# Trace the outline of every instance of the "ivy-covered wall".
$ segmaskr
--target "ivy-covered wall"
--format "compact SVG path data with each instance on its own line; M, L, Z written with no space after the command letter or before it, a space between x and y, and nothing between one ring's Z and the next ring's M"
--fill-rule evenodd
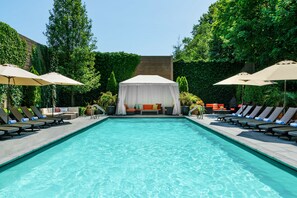
M226 85L218 86L214 86L215 83L227 78L240 72L244 64L240 63L216 62L190 62L178 61L173 63L174 73L174 81L179 76L186 76L189 86L189 92L190 92L198 96L206 103L221 103L228 104L231 99L236 93L236 86L230 86Z
M112 71L114 71L115 77L117 81L118 82L119 82L123 81L132 77L135 71L137 66L140 62L140 56L136 54L133 54L121 52L108 52L104 53L100 52L96 52L95 61L95 68L100 72L101 76L100 82L101 84L100 91L106 91L107 81Z
M118 83L124 80L128 79L132 77L135 71L137 66L140 62L140 57L139 55L122 52L95 52L95 69L100 72L101 77L100 78L100 87L85 94L77 94L74 99L81 102L78 102L82 105L86 105L88 103L93 103L94 100L98 100L101 92L106 92L107 83L109 78L112 71L114 71L115 77Z

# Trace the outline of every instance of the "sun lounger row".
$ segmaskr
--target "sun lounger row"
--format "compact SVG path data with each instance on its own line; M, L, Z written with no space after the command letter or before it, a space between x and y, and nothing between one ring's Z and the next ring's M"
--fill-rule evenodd
M40 111L35 107L31 106L32 113L27 107L21 107L22 113L17 109L19 108L13 107L9 108L10 112L14 119L3 110L5 109L0 108L0 122L3 122L0 126L0 134L4 136L11 136L16 133L19 134L26 131L26 130L31 129L31 131L40 129L40 127L49 126L50 126L54 124L59 124L64 122L62 117L56 118L47 118L46 116L42 115Z
M297 108L290 107L280 119L278 119L284 109L283 107L277 107L275 108L271 107L267 107L261 112L262 107L260 106L252 107L254 106L243 106L239 111L234 114L226 115L218 115L217 120L240 126L244 128L248 128L259 131L264 131L264 134L269 133L273 135L277 134L278 137L285 136L291 139L292 136L297 136L297 121L294 121L294 117L297 111Z

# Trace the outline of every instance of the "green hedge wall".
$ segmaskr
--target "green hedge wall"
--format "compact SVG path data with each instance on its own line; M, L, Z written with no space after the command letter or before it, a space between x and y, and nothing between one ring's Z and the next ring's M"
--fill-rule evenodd
M21 67L23 67L26 60L26 55L27 57L26 50L26 42L20 38L20 37L16 30L15 30L8 25L0 21L0 64L8 63L17 65Z
M139 55L121 52L95 52L95 63L94 68L95 66L96 71L99 71L101 76L100 81L100 87L85 94L76 94L76 101L80 101L78 103L82 105L86 105L88 103L93 103L94 100L98 100L101 92L106 92L107 83L109 78L112 71L114 71L115 77L118 83L124 80L128 79L132 77L135 71L137 66L140 62L140 57Z
M179 76L186 76L189 86L189 92L193 93L202 99L206 103L221 103L228 104L231 99L236 93L236 86L228 85L214 86L213 84L227 78L240 72L240 71L244 65L243 63L238 63L216 62L190 62L178 61L173 63L174 73L174 80Z
M137 66L140 62L140 56L136 54L133 54L121 52L108 52L104 53L100 52L96 52L95 59L95 66L96 70L100 72L101 76L100 83L101 83L100 92L102 91L105 92L106 90L107 83L108 79L109 78L112 71L114 71L115 76L116 80L118 83L127 79L131 78L135 71Z

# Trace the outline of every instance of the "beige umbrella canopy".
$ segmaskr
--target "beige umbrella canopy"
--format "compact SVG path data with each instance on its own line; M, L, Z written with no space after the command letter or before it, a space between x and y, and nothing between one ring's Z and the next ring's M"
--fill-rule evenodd
M52 73L48 73L40 76L44 79L50 81L54 84L59 85L83 85L83 83L81 83L65 76L64 76L61 74L54 72L50 72Z
M6 84L8 85L7 94L7 106L10 107L10 86L13 85L35 86L39 86L51 84L51 82L49 82L36 75L18 67L18 66L10 64L3 64L5 65L0 65L0 84ZM9 119L9 118L10 117L6 118Z
M84 84L67 77L61 74L55 72L51 72L40 76L44 79L52 82L52 84L57 85L84 85ZM54 94L55 96L55 90L53 86L52 91L52 99L53 109L54 109L55 103L55 99ZM52 114L53 112L54 110L52 110Z
M285 107L286 97L285 99L286 93L286 80L297 80L297 62L295 62L290 60L286 60L277 63L264 69L253 74L247 77L246 76L241 79L246 80L275 80L275 81L279 80L283 80L285 81L284 86L284 105Z
M242 85L242 86L244 90L244 85L261 86L273 84L273 82L266 81L260 80L251 80L247 78L247 79L244 80L241 78L251 76L251 74L245 72L241 72L241 73L235 75L219 82L214 84L215 85ZM242 91L242 105L243 103L243 95L244 91Z
M27 71L18 67L18 66L10 64L3 64L5 65L0 65L0 84L15 85L34 86L40 86L45 85L52 84L52 83L42 78L41 77Z
M214 84L215 85L244 85L261 86L273 84L272 82L267 81L267 82L263 80L253 80L249 79L249 76L251 76L251 74L245 72L241 72L241 73L235 75L219 82ZM247 79L244 79L245 78Z
M289 80L297 80L297 62L292 61L288 60L286 60L277 63L264 69L253 74L249 76L241 78L244 80Z

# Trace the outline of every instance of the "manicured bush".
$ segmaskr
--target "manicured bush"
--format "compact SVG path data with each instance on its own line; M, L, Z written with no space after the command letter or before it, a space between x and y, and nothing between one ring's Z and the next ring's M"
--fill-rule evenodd
M112 92L113 94L117 94L118 90L118 84L116 80L114 72L112 71L109 78L108 79L106 90Z

